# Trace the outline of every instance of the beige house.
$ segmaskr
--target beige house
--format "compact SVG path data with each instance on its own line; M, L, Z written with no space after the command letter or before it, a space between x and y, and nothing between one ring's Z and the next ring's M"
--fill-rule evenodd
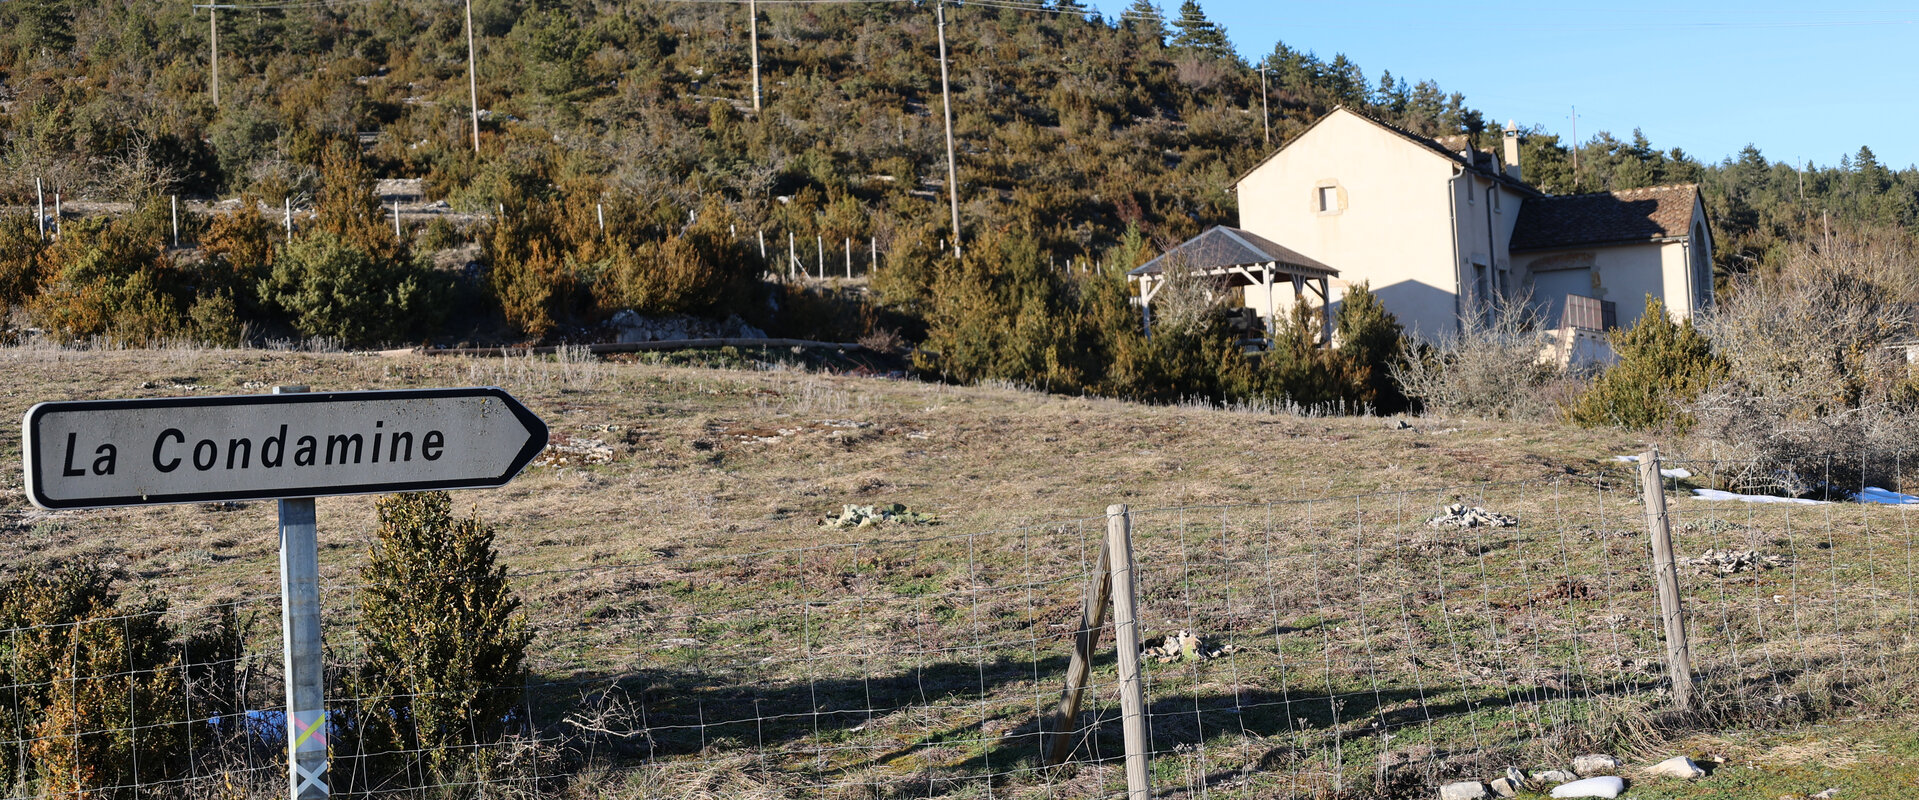
M1503 158L1467 147L1462 136L1430 139L1339 107L1238 178L1240 225L1236 230L1267 243L1293 263L1330 277L1329 298L1335 308L1347 285L1364 281L1411 334L1434 340L1455 334L1471 315L1483 315L1495 299L1527 297L1549 326L1560 331L1564 358L1603 357L1603 329L1633 324L1644 311L1647 294L1661 299L1676 318L1686 317L1712 304L1711 241L1697 187L1688 185L1570 196L1549 196L1522 181L1517 131L1506 130ZM1245 305L1269 322L1307 294L1299 281L1239 281ZM1134 271L1144 297L1165 265L1156 262ZM1236 267L1188 256L1185 267L1204 271Z

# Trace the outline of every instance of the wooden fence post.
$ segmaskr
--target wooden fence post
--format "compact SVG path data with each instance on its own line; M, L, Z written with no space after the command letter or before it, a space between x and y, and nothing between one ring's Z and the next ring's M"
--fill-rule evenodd
M1658 452L1656 448L1639 455L1639 467L1647 526L1649 530L1659 605L1663 623L1667 674L1671 678L1674 708L1682 712L1693 710L1693 677L1682 602L1679 587Z
M1067 672L1066 684L1052 726L1051 740L1047 752L1048 763L1055 765L1064 763L1075 749L1079 712L1085 687L1089 680L1092 661L1105 620L1107 607L1111 601L1111 541L1102 539L1097 562L1084 593L1082 614Z
M1149 744L1146 726L1136 601L1134 565L1131 544L1131 521L1129 508L1121 503L1108 506L1108 542L1119 677L1118 685L1121 701L1128 800L1149 800L1151 793L1149 765Z

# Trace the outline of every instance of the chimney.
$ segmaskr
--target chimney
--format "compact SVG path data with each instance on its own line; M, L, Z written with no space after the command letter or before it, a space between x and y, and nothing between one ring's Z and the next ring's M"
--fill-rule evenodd
M1506 175L1516 181L1523 180L1520 159L1520 146L1519 133L1515 123L1510 118L1508 124L1504 130L1503 145L1503 151Z

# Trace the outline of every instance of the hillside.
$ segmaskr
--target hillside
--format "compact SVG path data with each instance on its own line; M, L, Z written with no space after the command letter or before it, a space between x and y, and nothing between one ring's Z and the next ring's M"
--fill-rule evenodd
M726 3L643 2L603 8L582 2L482 0L474 5L482 118L480 155L469 142L464 30L456 9L417 0L243 5L220 13L222 105L210 101L207 17L184 6L137 3L107 7L61 0L17 0L0 7L0 200L24 203L37 179L71 197L126 201L151 192L230 197L250 191L275 208L286 195L307 204L319 193L319 157L328 140L359 141L377 177L426 177L429 195L469 213L560 197L572 215L597 202L611 206L611 225L640 239L657 238L708 202L721 201L739 226L833 241L878 239L886 253L923 259L947 231L936 31L927 3L767 4L758 25L765 110L754 112L745 9ZM1114 24L1075 5L971 4L949 10L962 226L972 235L1006 229L1035 237L1053 262L1096 261L1134 223L1153 241L1174 241L1235 216L1229 181L1266 151L1259 78L1205 18L1153 20L1145 3ZM1603 132L1580 144L1582 170L1574 176L1566 142L1539 132L1529 137L1525 159L1530 179L1556 194L1699 180L1707 185L1724 269L1747 270L1779 240L1812 231L1826 211L1839 222L1913 227L1919 172L1879 165L1866 147L1843 163L1798 173L1751 150L1719 160L1657 147L1636 132L1628 139ZM1482 134L1503 116L1433 82L1368 72L1342 55L1326 60L1276 42L1268 56L1273 145L1339 104L1353 105L1425 135Z

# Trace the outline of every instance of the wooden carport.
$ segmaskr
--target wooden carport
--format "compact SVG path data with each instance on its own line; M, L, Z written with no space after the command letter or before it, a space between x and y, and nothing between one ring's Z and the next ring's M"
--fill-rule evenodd
M1222 288L1257 287L1270 298L1275 287L1291 282L1296 302L1307 300L1309 292L1316 294L1322 311L1330 307L1330 279L1339 276L1337 270L1245 230L1217 225L1128 273L1130 279L1139 283L1139 302L1144 330L1150 337L1152 320L1151 303L1167 282L1166 270L1173 269L1193 277L1217 281ZM1322 313L1322 342L1329 342L1331 335L1330 313ZM1275 329L1278 312L1276 303L1270 305L1267 323L1269 335Z

